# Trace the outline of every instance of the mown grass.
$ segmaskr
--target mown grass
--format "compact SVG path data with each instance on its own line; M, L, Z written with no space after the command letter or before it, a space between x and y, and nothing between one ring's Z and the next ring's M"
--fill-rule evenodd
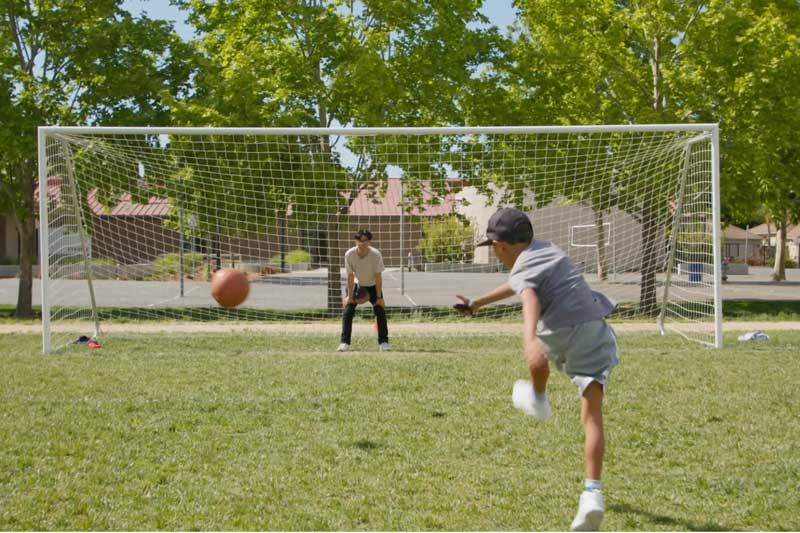
M536 423L510 406L511 383L525 374L516 337L485 337L458 339L394 338L392 353L376 353L374 338L356 338L353 353L333 354L336 338L219 334L182 336L114 336L98 351L75 345L55 356L41 356L38 335L0 335L0 530L528 530L566 530L574 514L582 480L582 441L576 392L565 377L554 373L550 386L554 415L547 423ZM732 337L722 352L704 348L678 338L630 334L621 337L622 363L615 371L606 404L607 441L605 530L800 530L800 453L799 396L798 332L775 332L766 343L737 343Z
M788 300L784 301L778 300L732 300L723 302L723 314L726 320L800 320L800 300Z

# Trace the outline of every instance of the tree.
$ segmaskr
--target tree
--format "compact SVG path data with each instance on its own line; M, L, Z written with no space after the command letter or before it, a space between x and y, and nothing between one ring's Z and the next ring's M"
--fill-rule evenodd
M445 262L471 262L476 233L469 220L463 220L454 215L442 218L422 221L422 232L423 236L417 247L422 253L427 261L432 263Z
M0 135L4 150L0 156L0 211L13 215L20 237L20 281L16 316L31 315L32 261L35 254L35 220L34 189L36 181L37 126L55 124L133 125L166 123L170 116L161 102L164 93L176 95L185 89L188 70L185 61L189 51L173 31L170 24L145 17L134 18L121 7L123 0L104 0L89 2L62 0L34 3L24 0L1 0L0 5L0 113L4 114L4 127Z
M686 38L697 31L696 24L706 5L701 1L654 1L518 0L515 4L520 11L519 34L495 77L504 81L507 104L516 123L577 124L664 123L681 122L690 118L685 103L686 96L679 91L686 68ZM654 184L664 176L643 173L629 175L617 174L615 189L619 195L615 202L630 209L641 225L642 253L640 298L640 311L654 313L656 300L657 241L671 217L666 191L644 184L634 188L633 182ZM601 212L611 206L611 198L601 192L611 190L603 186L593 198L583 198ZM583 197L585 192L577 189L574 196ZM648 143L644 136L634 142Z
M686 57L691 67L691 75L685 78L687 93L693 96L689 102L696 114L706 120L719 121L722 134L723 202L731 216L748 220L761 209L777 227L775 263L773 277L777 281L785 279L786 235L788 224L800 222L800 140L796 137L800 127L800 93L796 90L800 76L800 3L790 0L766 2L745 0L735 2L715 0L709 3L698 25L698 32L686 42L693 52ZM713 90L708 91L704 80L713 80Z
M326 127L333 125L363 126L462 124L466 95L481 82L472 74L495 53L496 29L471 28L472 22L487 22L478 11L480 0L454 0L446 3L430 0L411 3L397 0L297 0L289 2L238 0L219 2L207 0L182 0L179 4L189 11L189 20L202 36L196 43L203 58L196 73L194 93L174 105L174 118L182 124L226 126L293 126ZM406 174L408 202L421 201L423 186L440 193L446 192L446 174L441 162L446 140L430 138L401 155L389 148L396 139L332 138L321 136L303 141L308 157L320 155L329 161L329 167L343 170L318 174L308 183L315 188L322 217L310 217L323 243L323 261L328 267L328 311L337 314L341 306L340 259L336 240L330 233L347 214L349 203L365 188L380 194L388 164L400 164ZM357 164L342 165L340 142L357 156ZM293 198L292 182L286 181L285 199Z

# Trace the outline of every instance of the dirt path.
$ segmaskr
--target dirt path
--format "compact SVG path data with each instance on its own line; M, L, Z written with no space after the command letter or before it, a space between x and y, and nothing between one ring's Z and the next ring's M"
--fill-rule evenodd
M122 323L115 324L110 322L100 325L104 334L123 333L206 333L251 332L282 334L306 334L339 335L341 325L337 322L281 323L233 322L178 322ZM521 325L517 323L465 322L459 323L412 323L406 322L390 323L390 333L394 335L429 334L519 334ZM754 331L800 330L800 321L766 322L724 322L723 331ZM615 330L621 333L657 331L656 324L648 322L622 322L612 324ZM0 334L36 334L41 332L41 324L0 324ZM92 328L86 321L54 325L53 332L71 332L87 334ZM713 323L679 323L668 327L684 332L713 332ZM354 331L360 334L367 334L371 332L372 324L354 324Z

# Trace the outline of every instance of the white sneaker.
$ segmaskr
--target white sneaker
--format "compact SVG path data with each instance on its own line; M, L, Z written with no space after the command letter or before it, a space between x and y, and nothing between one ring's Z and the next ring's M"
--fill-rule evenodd
M337 351L340 352L345 352L349 351L350 345L346 343L342 343L338 346Z
M546 395L544 401L537 401L535 396L533 387L531 382L524 380L518 380L514 383L512 395L512 402L514 407L522 411L526 414L542 421L550 417L551 413L550 405Z
M579 508L577 514L570 527L571 531L598 531L602 520L604 516L604 501L601 491L583 491L579 501Z
M384 342L379 345L379 351L382 352L386 352L390 351L390 346L388 342Z

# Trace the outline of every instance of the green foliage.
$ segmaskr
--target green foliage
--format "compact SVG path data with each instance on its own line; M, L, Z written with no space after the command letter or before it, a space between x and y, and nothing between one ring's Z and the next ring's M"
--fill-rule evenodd
M150 277L153 280L161 280L176 279L180 273L180 254L176 253L169 253L158 256L153 262L153 268ZM196 267L205 260L205 255L197 253L184 253L183 257L184 265L184 275L189 274L193 264Z
M167 94L176 95L188 88L190 50L173 31L170 23L143 16L136 18L124 10L120 1L75 2L71 0L50 0L46 2L32 2L21 0L4 0L0 5L0 151L0 214L13 215L21 236L20 243L23 248L33 248L36 212L33 193L36 173L37 127L50 124L147 125L167 124L170 116L162 98ZM19 291L19 307L23 313L30 307L31 293ZM24 266L20 274L23 286L32 287L32 270ZM51 138L48 150L53 155L59 147Z
M464 123L465 103L485 86L474 74L477 68L499 54L497 29L485 27L478 0L404 2L377 0L363 3L334 0L283 2L180 0L175 3L188 10L188 19L201 35L194 43L199 60L192 93L171 102L172 118L178 125L327 127L335 123L351 126L435 125ZM351 201L363 190L374 196L385 192L388 165L400 166L406 181L406 208L421 204L428 191L441 198L448 189L441 138L424 139L420 145L405 143L399 152L392 137L373 139L320 136L274 138L281 151L253 150L254 142L226 143L219 162L213 154L197 154L191 146L175 146L179 178L191 189L203 180L196 168L227 168L239 152L256 176L243 169L241 184L219 183L205 184L209 198L192 198L191 192L176 200L196 214L200 224L207 224L228 207L230 186L243 188L257 200L240 219L231 220L231 231L261 231L292 210L291 224L324 233L345 214ZM331 312L339 312L339 277L331 274L328 301ZM334 272L342 259L333 245L322 259ZM338 151L330 148L335 143L346 146L358 160L342 162ZM268 176L266 187L254 181ZM314 198L313 205L296 199ZM270 170L266 174L255 169L260 166Z
M476 67L499 55L497 29L481 27L486 18L479 12L480 2L473 0L401 3L391 0L378 0L364 4L336 1L276 3L239 0L224 3L208 0L180 0L179 5L189 11L189 21L203 34L195 43L201 58L195 79L196 89L190 97L174 101L172 111L176 122L184 124L272 126L329 126L333 121L354 126L431 125L463 123L470 94L481 91L485 83L473 75ZM311 137L301 140L305 152L318 152L338 165L338 155L329 149L332 142L346 143L352 152L360 156L354 168L348 168L346 173L335 168L303 167L312 172L303 183L284 182L283 191L273 191L282 196L300 197L307 186L314 194L318 213L336 214L364 188L377 192L385 185L386 165L400 165L407 178L407 204L421 203L425 186L441 194L447 191L439 137L423 141L420 146L404 145L407 151L398 154L395 138L386 137L376 141L354 138Z
M311 253L301 249L296 249L285 254L284 259L285 264L289 265L304 264L310 264L312 260ZM270 259L270 263L274 265L279 266L281 262L281 254L275 254Z
M800 93L796 90L800 74L800 2L763 2L756 0L741 0L737 2L713 1L698 20L700 32L690 38L691 53L686 56L692 67L692 75L688 80L690 101L702 119L721 122L722 165L721 190L723 206L729 217L747 219L758 213L766 214L775 223L782 225L800 222L800 142L796 133L800 127ZM785 274L777 263L774 274L776 280L784 279ZM702 91L708 80L714 80L714 91Z
M107 257L93 257L90 261L91 265L98 267L107 267L116 266L116 262L112 259Z
M722 159L721 192L724 210L732 217L746 220L763 211L775 220L785 219L789 222L800 220L800 205L791 194L800 195L797 177L800 173L800 143L796 134L800 126L800 95L796 88L800 73L800 2L763 2L756 0L742 0L731 2L718 0L709 2L701 17L697 18L696 31L687 35L685 60L690 67L684 86L687 104L691 106L700 120L719 121L721 129ZM707 91L709 80L713 80L713 91Z
M298 264L307 263L311 263L311 254L307 251L300 249L296 249L298 250L293 250L286 254L285 259L286 263L291 265Z
M195 219L197 236L213 240L220 229L225 237L273 231L278 224L287 220L287 212L291 206L290 226L301 227L318 224L318 220L336 212L342 201L337 192L346 186L346 173L328 154L320 153L318 139L283 136L206 136L179 137L172 137L169 147L152 153L162 162L160 167L174 170L162 185L161 196L169 198L172 206L169 223L175 229L178 224L178 206L182 207L184 216ZM202 142L214 142L215 150L198 149ZM249 200L244 204L239 200L244 196Z
M464 221L456 216L450 216L431 220L423 220L422 225L423 238L416 247L423 253L426 261L435 263L448 262L459 262L468 263L472 261L476 234L475 230L469 221Z

